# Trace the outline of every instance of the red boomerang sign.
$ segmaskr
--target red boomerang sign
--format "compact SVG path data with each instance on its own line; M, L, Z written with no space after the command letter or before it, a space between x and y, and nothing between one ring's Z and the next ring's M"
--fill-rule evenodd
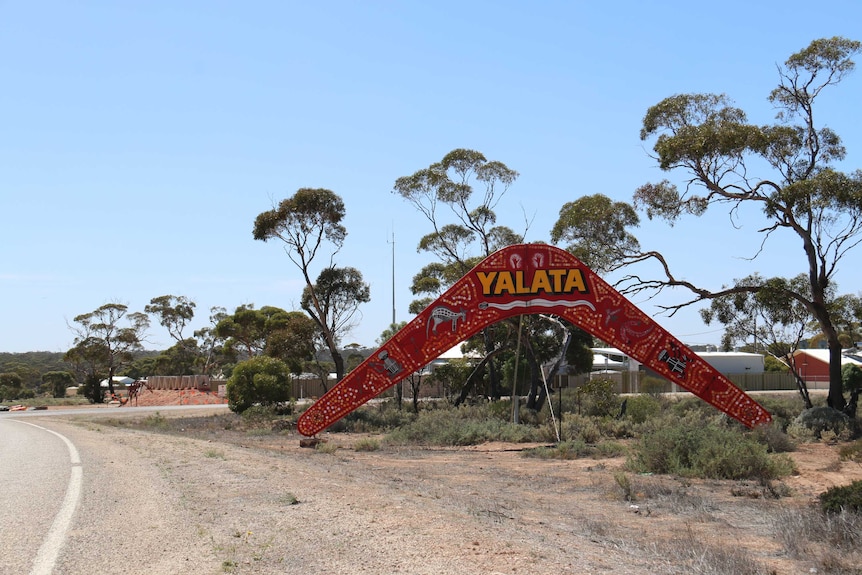
M769 413L728 379L655 322L571 254L553 246L542 244L522 244L505 247L487 257L304 412L298 420L298 431L307 437L316 434L439 356L445 351L489 325L509 317L524 314L554 314L606 342L749 427L755 427L772 421Z

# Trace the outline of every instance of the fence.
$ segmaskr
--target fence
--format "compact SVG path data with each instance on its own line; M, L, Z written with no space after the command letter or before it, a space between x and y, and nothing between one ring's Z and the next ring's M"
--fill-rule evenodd
M643 372L634 372L622 371L581 374L576 376L560 375L555 378L556 387L578 387L591 379L600 378L608 379L616 383L615 389L616 393L666 393L687 391L685 389L663 378ZM792 374L779 372L764 372L755 374L725 374L736 386L745 391L797 391L796 382ZM810 390L828 389L829 383L827 378L807 378L806 384Z
M642 372L613 372L591 373L576 375L557 375L552 385L556 388L577 388L588 381L599 377L612 380L616 383L615 389L616 393L664 393L683 392L687 390L665 379ZM745 391L797 391L797 386L791 373L764 372L757 374L725 374L733 383ZM176 390L187 389L216 390L227 382L199 376L151 376L148 380L148 386L152 389L169 389ZM299 399L318 399L336 383L331 378L326 387L320 378L304 376L291 378L291 397ZM418 397L423 398L442 398L445 394L444 385L433 378L425 376L420 383ZM829 383L827 378L807 378L808 390L828 389ZM404 400L413 398L409 377L398 384L402 386ZM391 397L394 392L390 389L383 393L381 397Z
M218 389L218 384L205 375L188 375L186 376L151 376L147 378L147 388L155 390L185 390L192 389L205 390Z

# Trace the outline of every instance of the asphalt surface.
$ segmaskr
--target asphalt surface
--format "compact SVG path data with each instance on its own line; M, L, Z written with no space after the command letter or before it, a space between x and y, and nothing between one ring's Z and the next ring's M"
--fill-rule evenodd
M221 567L210 546L195 544L195 522L184 514L179 495L152 460L140 456L142 447L127 441L116 441L109 435L69 421L69 416L102 414L123 417L158 411L162 412L206 408L211 406L162 408L113 409L95 408L0 413L0 575L206 574L221 572Z
M71 477L72 466L68 449L61 439L45 430L12 418L2 418L0 422L0 506L0 555L0 573L19 574L30 573L38 553L44 542L54 521L61 509Z

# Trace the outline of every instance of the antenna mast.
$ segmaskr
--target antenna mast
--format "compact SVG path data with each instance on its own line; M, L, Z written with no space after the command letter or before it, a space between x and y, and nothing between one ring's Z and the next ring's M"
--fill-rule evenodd
M394 230L393 228L391 246L392 244L392 320L391 325L395 326L396 322L396 311L395 288L395 237Z

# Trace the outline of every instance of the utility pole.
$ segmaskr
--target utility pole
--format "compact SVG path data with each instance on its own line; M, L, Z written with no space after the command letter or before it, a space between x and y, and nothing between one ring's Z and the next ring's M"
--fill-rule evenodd
M396 323L396 311L395 288L395 239L394 230L393 228L391 246L392 244L392 319L391 324L393 327Z

